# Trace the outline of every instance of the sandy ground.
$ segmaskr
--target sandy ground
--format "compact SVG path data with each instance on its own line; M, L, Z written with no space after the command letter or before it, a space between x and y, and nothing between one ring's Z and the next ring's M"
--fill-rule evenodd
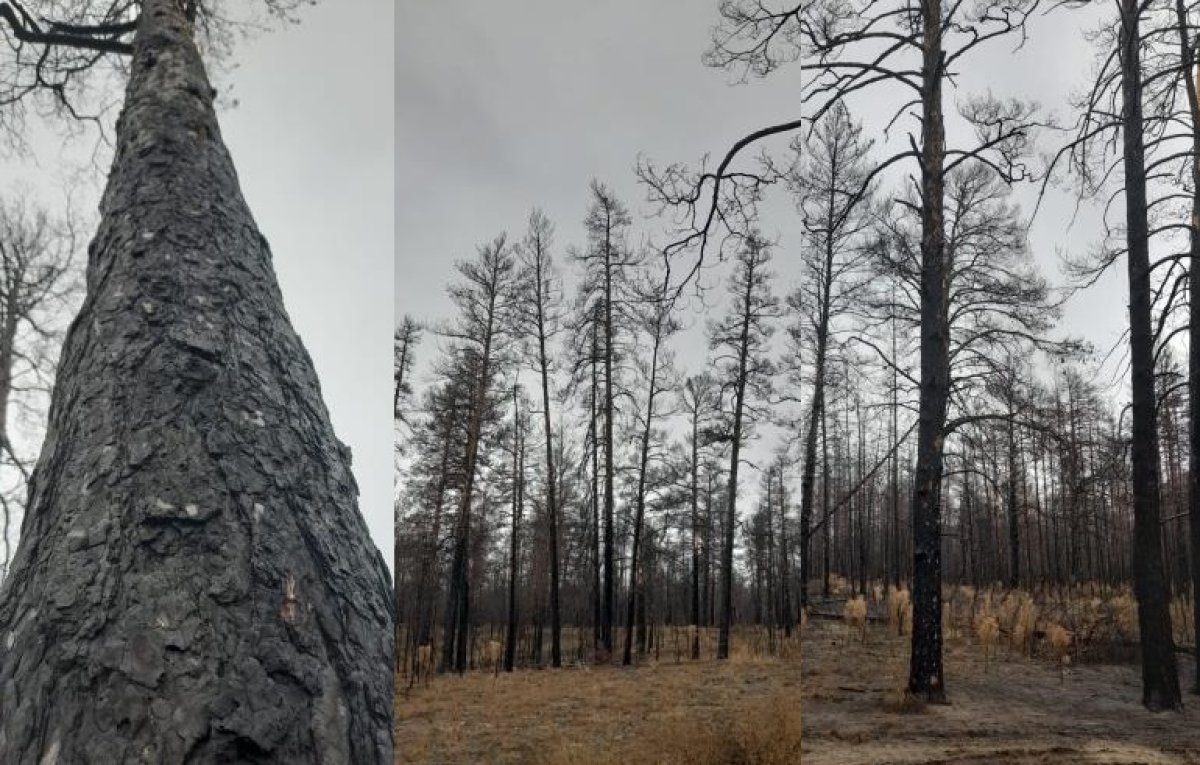
M799 761L800 716L799 703L800 669L797 644L790 659L741 655L724 664L707 658L696 662L668 660L631 669L614 666L516 671L496 677L484 672L434 678L428 688L419 685L408 693L402 682L397 689L395 734L397 763L573 763L686 763L692 765L743 760L743 755L727 752L752 750L771 754L751 757L752 761L790 763Z
M1057 666L1050 661L1011 656L1007 647L1001 646L985 671L982 649L964 637L951 638L946 650L945 678L950 704L917 711L898 711L907 674L909 638L890 636L883 625L869 627L866 644L859 643L839 621L811 620L803 638L803 760L806 765L894 765L913 763L1052 763L1060 765L1071 763L1200 763L1200 697L1186 695L1184 712L1152 714L1141 707L1140 672L1135 666L1077 666L1068 669L1061 685ZM1181 687L1188 688L1192 670L1190 658L1180 656Z

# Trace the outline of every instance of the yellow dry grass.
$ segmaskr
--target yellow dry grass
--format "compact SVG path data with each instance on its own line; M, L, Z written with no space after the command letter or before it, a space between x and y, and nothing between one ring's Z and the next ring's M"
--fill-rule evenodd
M397 763L539 763L543 765L593 765L630 762L697 765L736 763L771 765L800 762L800 669L798 644L787 652L787 659L756 652L762 647L752 630L736 633L728 663L710 660L652 663L633 669L611 666L502 673L497 677L478 671L459 676L439 676L410 690L402 678L397 684L395 741Z
M911 606L909 590L889 588L888 601L887 605L889 626L896 631L897 636L904 634L907 625L911 624Z
M867 610L867 604L864 598L860 596L851 599L846 602L843 611L843 618L849 630L858 634L860 641L865 639L865 634Z
M983 648L985 662L984 667L986 673L990 658L991 650L998 640L1000 633L1000 626L999 619L995 616L982 614L977 622L976 635Z
M1038 608L1030 598L1024 598L1017 612L1011 634L1011 646L1023 655L1029 656L1032 646L1032 639L1037 622Z

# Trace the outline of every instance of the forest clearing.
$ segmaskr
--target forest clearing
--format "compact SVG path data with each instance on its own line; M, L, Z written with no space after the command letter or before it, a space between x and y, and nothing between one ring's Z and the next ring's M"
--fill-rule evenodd
M801 686L804 715L804 764L895 765L902 763L1200 763L1200 703L1188 696L1181 712L1151 713L1140 704L1140 676L1121 631L1128 628L1128 596L1119 592L1088 597L994 597L964 587L948 592L944 650L945 673L953 694L950 705L925 705L904 699L911 637L902 634L885 601L872 606L865 636L845 618L824 618L843 610L843 601L816 602L802 639L805 665ZM1058 621L1071 624L1071 642L1062 662L1050 635ZM1193 671L1191 655L1179 653L1181 685ZM1047 617L1022 615L1019 602L1032 600ZM991 635L983 624L990 616L1000 624L999 635Z
M734 635L729 662L714 661L716 630L705 630L701 660L693 661L668 649L672 629L667 627L658 662L651 658L638 667L570 665L562 669L526 669L495 675L481 654L478 671L432 677L427 685L397 676L396 763L488 762L554 765L631 762L701 765L741 761L761 763L796 763L800 754L800 671L798 639L777 643L778 655L768 654L766 631L738 630Z

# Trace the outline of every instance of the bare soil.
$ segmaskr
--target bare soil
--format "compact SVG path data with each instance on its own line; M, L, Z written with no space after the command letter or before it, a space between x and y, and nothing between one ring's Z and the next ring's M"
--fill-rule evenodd
M811 620L803 633L803 760L806 765L870 765L992 763L1085 763L1161 765L1200 762L1200 697L1185 693L1184 712L1150 713L1141 704L1140 670L1134 665L1068 666L1060 683L1059 666L1048 659L1032 659L1013 654L1005 645L993 649L996 656L985 665L983 648L970 638L956 635L947 641L944 674L950 704L916 708L904 703L902 690L907 679L909 637L891 635L886 625L870 625L864 644L839 621ZM1190 657L1180 656L1181 688L1190 688L1193 669Z

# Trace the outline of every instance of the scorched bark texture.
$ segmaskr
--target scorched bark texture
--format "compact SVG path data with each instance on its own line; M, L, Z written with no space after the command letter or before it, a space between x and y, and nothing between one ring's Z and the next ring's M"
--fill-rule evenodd
M214 762L385 763L391 760L392 614L387 570L359 515L348 449L334 437L310 359L290 325L272 269L270 253L244 201L212 107L213 95L180 0L144 0L99 230L89 249L86 299L66 338L45 444L33 478L21 542L0 601L0 763L210 763Z

